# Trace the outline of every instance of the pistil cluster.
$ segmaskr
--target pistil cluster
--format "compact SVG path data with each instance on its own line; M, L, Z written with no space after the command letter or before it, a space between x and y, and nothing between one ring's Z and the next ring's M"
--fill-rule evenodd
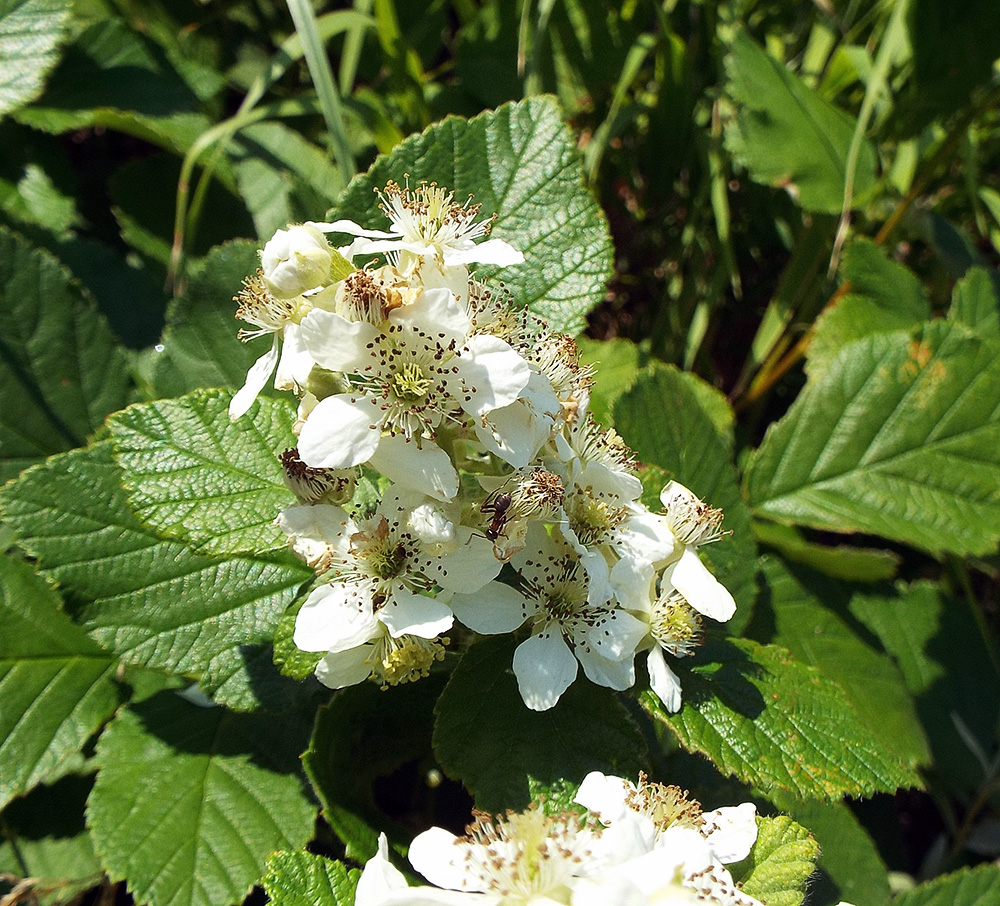
M243 417L267 382L298 396L297 445L282 456L287 485L298 501L276 517L296 554L315 569L319 581L298 612L293 641L302 650L321 654L315 675L332 689L371 679L385 686L419 679L433 667L456 632L519 635L512 666L525 704L536 711L552 708L582 668L589 681L621 691L636 683L635 656L643 652L651 686L670 711L681 707L680 684L666 657L686 657L700 644L704 618L724 623L736 610L732 597L702 564L696 548L720 537L722 514L673 481L661 492L662 512L652 512L639 501L642 488L632 453L614 431L602 428L588 412L592 376L571 338L552 331L506 292L475 279L468 266L479 263L503 267L523 262L523 255L502 239L486 239L492 224L471 201L460 205L444 188L424 183L413 189L390 182L378 196L390 230L370 230L350 221L293 225L275 234L262 251L262 265L237 298L245 341L271 334L271 347L251 368L229 411L232 418ZM379 489L380 501L355 492L363 474ZM328 237L342 237L347 243L335 248Z

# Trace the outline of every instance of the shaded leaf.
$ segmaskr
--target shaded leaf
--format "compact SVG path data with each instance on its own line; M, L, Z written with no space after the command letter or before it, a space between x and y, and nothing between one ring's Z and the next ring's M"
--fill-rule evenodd
M973 267L955 284L951 306L948 313L948 318L961 322L977 332L981 336L993 339L1000 339L1000 283L990 271L981 267Z
M263 873L267 856L275 850L302 848L312 834L315 809L303 786L297 760L297 746L304 744L305 730L294 715L237 715L218 707L204 708L190 704L172 692L164 692L121 712L106 730L97 748L100 771L86 812L95 847L111 878L126 878L137 901L157 906L217 906L221 903L240 903Z
M757 540L777 550L786 559L806 566L832 578L848 581L875 582L891 579L895 576L902 558L893 551L844 545L830 546L808 541L801 532L792 527L764 521L755 521L753 527Z
M39 94L48 73L58 60L58 48L72 6L64 0L0 0L0 115L32 100Z
M634 720L612 691L592 684L581 675L568 689L554 708L540 713L526 709L510 665L516 641L500 636L477 642L463 657L438 701L434 738L434 750L448 775L462 780L475 797L478 808L495 813L526 807L530 800L529 777L547 786L562 778L579 784L591 769L626 777L636 776L643 763L646 745Z
M893 906L992 906L1000 896L1000 867L993 865L982 865L976 868L966 868L925 883L901 894L893 900Z

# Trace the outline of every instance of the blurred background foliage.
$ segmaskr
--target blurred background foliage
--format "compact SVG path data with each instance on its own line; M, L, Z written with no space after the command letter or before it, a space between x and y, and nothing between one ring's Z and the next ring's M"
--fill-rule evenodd
M95 300L135 364L137 399L156 396L150 368L171 300L182 296L211 248L231 238L262 242L287 222L322 218L352 177L408 136L451 114L466 116L538 93L554 94L576 138L587 182L608 218L615 249L615 274L589 317L587 355L607 363L608 385L594 406L610 412L615 377L657 360L694 372L726 396L736 412L737 461L786 410L805 382L804 355L811 346L810 369L822 367L823 354L885 317L888 330L946 312L955 282L984 266L982 294L995 297L1000 242L999 4L994 0L728 0L361 0L315 5L317 31L333 77L325 86L311 75L287 5L269 0L0 0L0 223L53 254ZM958 774L928 776L928 790L856 803L853 814L792 812L805 825L850 837L863 822L888 868L921 877L999 854L996 673L987 669L988 652L957 683L981 683L983 726L977 743L963 726L938 765ZM949 646L976 635L995 651L999 560L991 553L966 564L881 541L873 552L862 535L849 541L854 560L830 567L826 535L761 523L755 527L759 544L842 579L938 579L974 603L972 625L950 632ZM877 618L846 591L843 604L877 636ZM919 698L931 721L949 722L948 703ZM19 15L30 15L37 41L17 43ZM930 683L915 662L906 683L915 696ZM749 630L767 641L774 633L764 609ZM893 298L879 309L879 286Z

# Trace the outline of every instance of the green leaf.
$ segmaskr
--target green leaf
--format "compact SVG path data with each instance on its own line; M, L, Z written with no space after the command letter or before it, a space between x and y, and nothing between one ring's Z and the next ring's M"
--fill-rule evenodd
M619 338L600 342L581 335L576 339L580 352L581 364L595 366L594 385L591 391L588 411L600 422L610 425L613 402L635 379L648 362L649 356L642 348L631 341Z
M992 906L1000 896L1000 867L993 865L982 865L975 868L966 868L925 883L901 894L893 900L893 906Z
M0 0L0 115L31 101L40 93L46 77L58 59L58 49L70 11L71 4L62 0Z
M298 612L304 599L294 605L282 615L275 629L273 640L274 652L274 661L284 675L297 680L304 680L313 675L316 667L325 655L325 652L306 652L296 646L293 640L295 623Z
M131 383L125 357L91 300L49 253L33 248L16 235L0 228L0 384L5 390L0 416L0 484L47 455L82 445L109 413L127 404Z
M26 562L0 555L0 702L0 760L5 765L0 777L0 807L38 783L56 776L120 704L120 689L114 681L116 662L60 611L59 598Z
M981 267L973 267L968 270L963 278L957 282L954 288L951 306L948 313L948 318L963 323L985 338L1000 339L1000 285L992 273Z
M669 715L653 692L642 693L640 701L650 715L670 728L686 750L705 754L723 774L733 775L767 793L775 789L793 792L799 797L831 800L844 796L865 796L876 790L895 791L898 787L918 785L920 780L872 738L867 726L847 701L843 690L816 670L793 659L785 649L744 639L731 639L724 642L707 643L690 658L671 664L680 676L684 702L681 712Z
M43 574L57 581L78 605L77 617L92 636L128 663L198 678L207 691L234 708L249 709L264 703L282 708L290 684L279 682L267 645L281 614L313 572L289 556L271 561L241 557L224 560L209 558L176 541L164 540L139 522L130 511L109 443L58 457L25 473L20 480L0 491L5 521L17 530L21 547L39 560Z
M641 460L660 467L711 505L722 509L725 515L724 528L734 533L701 549L716 576L732 593L740 609L735 619L741 621L748 617L755 597L756 552L748 512L742 500L732 461L733 440L730 433L719 428L724 410L717 399L717 393L694 376L683 373L672 367L658 365L646 369L630 388L616 399L613 409L615 427ZM656 497L646 501L653 509L662 509Z
M284 549L287 539L273 523L279 512L295 501L284 482L279 454L296 443L290 429L295 414L291 401L260 399L247 416L231 422L228 411L231 394L216 390L196 391L182 398L133 406L115 415L110 424L116 459L123 472L132 508L138 517L164 535L186 540L209 554L226 556L246 552L257 553Z
M814 870L820 847L808 831L786 816L779 816L774 818L757 818L758 836L750 855L743 862L731 867L733 876L741 882L743 892L771 906L799 906L803 901L806 882Z
M341 690L328 704L319 710L309 748L303 755L303 764L324 807L323 814L344 844L349 858L362 863L376 853L378 832L396 832L409 839L410 832L399 827L376 806L372 785L379 778L388 776L406 762L426 762L431 754L431 731L434 705L441 688L441 677L434 677L384 690L369 682ZM429 801L425 809L414 803L411 807L422 813L432 807Z
M304 730L294 715L237 715L218 707L202 708L188 703L172 692L163 692L118 714L98 743L97 756L101 768L86 811L95 847L111 878L126 879L136 901L158 906L210 906L240 902L264 872L266 858L273 850L302 848L312 835L315 811L298 773L297 746L304 743Z
M851 612L878 637L884 648L896 661L916 702L917 710L932 746L935 777L963 799L977 794L989 765L1000 714L1000 681L988 648L968 607L945 597L938 586L923 581L909 586L899 583L894 593L854 595L850 602Z
M746 492L754 513L782 522L845 532L859 531L879 535L934 552L984 553L994 548L1000 535L1000 361L997 348L952 322L934 321L911 334L899 332L870 337L845 346L820 379L809 383L786 415L769 429L746 473Z
M103 872L94 853L84 819L84 806L94 780L91 776L67 775L51 785L41 784L9 804L0 815L0 876L7 874L16 878L31 878L33 892L45 906L67 903L101 880Z
M809 348L807 371L810 378L818 379L846 343L875 334L913 328L930 317L930 307L921 284L914 274L901 265L888 259L869 239L858 238L847 248L841 277L850 287L850 292L817 320L815 334Z
M526 807L530 800L529 777L547 786L562 778L579 784L591 769L622 776L636 776L645 761L645 743L635 721L613 691L592 684L582 675L568 688L554 708L543 712L530 711L523 703L510 665L516 641L505 636L478 641L463 657L438 701L434 740L435 752L448 775L460 779L473 794L478 808L495 813Z
M759 520L753 523L754 533L758 541L775 549L788 560L802 564L832 578L848 581L876 582L894 578L902 558L893 551L844 545L829 546L806 540L802 533L793 527Z
M343 863L304 851L276 853L268 859L266 872L262 884L270 902L277 906L353 906L356 886L361 873L358 869L347 869Z
M831 904L844 901L872 906L886 906L890 896L888 872L872 839L845 803L830 804L809 800L804 802L785 794L774 799L775 805L809 830L819 846L818 876L814 875L809 884L810 902Z
M845 692L846 701L852 706L860 723L886 756L894 756L909 772L930 762L930 752L910 695L899 672L885 655L872 649L834 609L835 603L846 613L849 590L799 568L793 571L770 557L762 562L762 575L765 586L758 603L761 620L773 629L765 640L785 647L802 662L817 667L825 677L836 682Z
M240 288L242 281L260 265L256 244L246 241L233 241L212 249L190 276L185 295L170 302L166 317L167 323L162 340L163 349L156 358L153 374L155 392L162 397L179 396L202 387L241 387L254 361L269 348L271 337L243 344L237 338L240 323L236 318L237 305L233 298Z
M574 335L583 329L585 314L603 297L612 266L612 248L605 217L585 185L575 141L552 97L534 97L481 114L470 121L451 116L397 146L387 157L380 157L368 172L352 181L331 218L350 218L367 228L386 229L386 222L374 204L373 189L382 189L390 178L402 185L408 173L411 186L422 180L434 181L452 191L460 202L472 192L484 215L498 214L491 236L505 239L525 254L525 263L501 269L501 279L518 306L526 306L547 318L553 329ZM481 279L497 274L497 269L478 265L475 270Z
M724 64L728 78L726 92L736 105L735 115L727 120L725 133L727 146L736 159L747 168L755 181L789 189L806 210L839 214L843 204L848 152L855 125L851 117L822 98L784 65L768 54L741 30L736 36ZM861 146L854 180L853 207L863 203L865 194L875 185L875 155L870 142L864 141Z

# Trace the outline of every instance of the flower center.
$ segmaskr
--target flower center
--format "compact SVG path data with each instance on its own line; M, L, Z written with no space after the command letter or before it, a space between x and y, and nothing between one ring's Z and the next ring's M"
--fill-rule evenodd
M363 562L369 575L380 580L386 580L398 577L404 570L408 557L407 547L402 539L391 535L387 519L382 517L375 531L360 531L351 536L351 552L358 560Z
M592 546L602 543L607 537L621 522L626 514L625 508L613 506L606 501L594 496L592 488L579 489L565 498L565 508L572 528L582 544Z
M644 773L640 773L638 788L629 792L626 798L626 804L633 810L648 817L661 832L674 824L678 824L695 829L700 828L705 822L700 803L696 800L689 799L687 792L676 786L656 783L649 783Z
M702 639L702 617L675 588L661 595L653 605L650 617L650 630L652 635L667 652L677 657L689 656L700 644Z
M401 402L412 403L425 398L432 384L421 366L416 362L409 362L402 365L392 376L389 382L392 392Z
M375 645L371 655L367 660L372 666L373 677L379 681L382 689L409 682L414 682L421 678L428 676L433 663L444 659L448 639L426 639L412 635L404 635L395 639L387 633Z

